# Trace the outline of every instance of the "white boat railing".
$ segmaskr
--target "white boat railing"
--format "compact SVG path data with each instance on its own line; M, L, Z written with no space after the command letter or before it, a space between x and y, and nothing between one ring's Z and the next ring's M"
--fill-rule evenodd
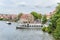
M30 24L19 24L19 27L41 27L43 25L41 24L32 24L28 23Z

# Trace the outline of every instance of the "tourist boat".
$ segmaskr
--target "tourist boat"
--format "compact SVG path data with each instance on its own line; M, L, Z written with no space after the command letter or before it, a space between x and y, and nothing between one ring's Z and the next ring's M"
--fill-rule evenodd
M11 22L7 21L7 24L11 25Z
M40 24L19 24L16 28L18 29L22 29L33 28L41 28L43 26Z

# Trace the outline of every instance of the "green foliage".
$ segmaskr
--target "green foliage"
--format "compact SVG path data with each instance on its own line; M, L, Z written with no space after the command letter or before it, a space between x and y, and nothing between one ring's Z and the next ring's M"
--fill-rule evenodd
M60 4L57 5L59 6L57 6L55 11L54 14L53 16L52 14L51 21L50 27L53 33L53 37L54 35L55 39L60 40Z
M51 19L52 27L55 28L56 28L56 21L60 18L60 14L54 14Z
M55 22L57 22L57 26L53 34L56 39L60 39L60 18Z
M31 13L34 17L34 19L37 19L38 17L37 12L31 12Z
M0 20L3 20L3 18L0 18Z
M52 15L51 20L51 24L50 25L52 29L52 30L56 29L56 22L60 17L60 3L56 8L55 12L53 14L55 15Z
M47 21L46 15L45 14L42 18L42 24L45 24Z
M40 14L38 14L38 19L41 19L42 17L42 15Z
M9 19L4 18L0 18L0 20L5 21L9 21Z
M47 27L47 31L48 33L52 33L52 31L50 27Z
M34 19L41 19L42 17L42 15L37 13L38 12L31 12L31 13L34 17Z
M44 27L43 26L42 31L45 31L46 27Z
M43 31L50 33L53 31L49 28L51 27L43 27L42 30Z

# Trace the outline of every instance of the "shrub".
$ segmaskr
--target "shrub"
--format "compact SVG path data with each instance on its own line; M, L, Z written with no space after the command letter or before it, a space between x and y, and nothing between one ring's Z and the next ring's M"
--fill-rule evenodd
M3 20L3 18L0 18L0 20Z
M45 31L46 27L44 27L43 26L42 31Z
M51 27L43 27L42 30L43 31L50 33L53 31L49 28Z
M60 39L60 31L56 30L55 30L53 34L54 38L56 39Z
M55 31L54 29L53 35L56 39L60 39L60 17L56 22L57 23L56 26L57 24Z
M48 33L52 33L52 29L51 31L50 27L47 27L47 31Z

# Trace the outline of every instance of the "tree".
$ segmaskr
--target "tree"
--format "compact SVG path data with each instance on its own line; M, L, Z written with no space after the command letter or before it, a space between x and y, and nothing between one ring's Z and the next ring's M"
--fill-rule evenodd
M38 12L31 12L31 13L34 17L34 19L41 19L42 17L42 15L37 13Z
M34 17L34 19L38 19L38 15L37 12L31 12L31 13Z
M45 14L42 18L42 24L45 24L47 21L46 15Z
M18 13L18 21L20 18L23 14L24 13L20 13L19 15Z
M52 15L51 20L51 25L50 25L52 29L52 30L56 29L56 22L60 17L60 3L56 8L55 12L53 14L55 15Z
M15 22L18 21L23 14L24 13L19 13L15 19Z
M60 18L55 22L57 23L56 26L57 24L55 31L54 29L54 34L53 34L56 39L58 40L59 39L60 40Z
M41 19L42 17L42 15L40 14L38 14L38 19Z
M60 2L56 8L55 12L53 14L55 15L52 15L51 19L50 23L51 21L50 27L53 33L53 36L58 40L60 40Z

